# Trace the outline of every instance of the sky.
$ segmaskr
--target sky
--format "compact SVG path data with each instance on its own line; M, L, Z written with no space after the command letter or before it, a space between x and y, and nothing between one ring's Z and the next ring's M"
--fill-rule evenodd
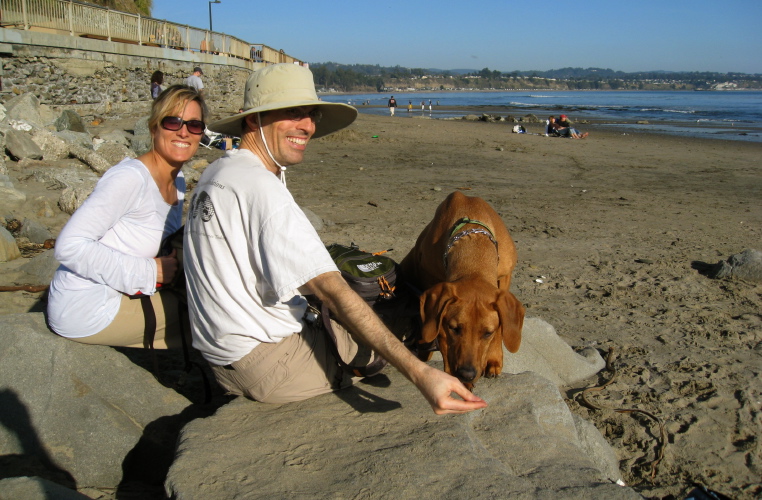
M460 1L384 0L376 1L316 0L221 0L217 5L205 0L153 0L152 17L205 29L209 29L209 9L211 5L214 31L229 34L250 43L263 44L309 63L330 62L416 68L496 70L504 72L559 69L565 67L597 67L629 72L663 70L762 73L762 0L639 0L627 2L612 0L547 1L483 0Z

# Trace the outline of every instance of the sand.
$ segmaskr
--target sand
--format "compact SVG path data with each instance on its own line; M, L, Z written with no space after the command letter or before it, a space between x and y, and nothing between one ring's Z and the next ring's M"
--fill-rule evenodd
M696 483L734 498L755 498L762 494L762 380L762 285L733 279L713 280L698 272L696 262L715 263L747 248L762 248L762 144L607 131L590 124L579 126L591 135L585 140L545 138L540 124L525 125L531 134L512 134L509 124L410 118L402 111L395 117L361 115L351 128L309 144L306 162L288 169L288 185L298 203L323 218L325 225L319 232L326 244L354 242L369 251L392 249L389 255L400 262L445 196L456 189L486 199L502 216L516 242L519 258L511 290L526 305L527 314L550 322L566 342L575 347L594 346L604 353L614 348L617 380L592 397L601 405L645 409L663 420L669 437L652 481L652 463L660 451L658 425L639 415L587 409L578 402L579 387L564 392L571 409L594 423L617 451L626 483L648 498L682 498ZM10 305L28 310L38 296L16 291L0 312L12 312ZM200 149L199 156L213 160L222 152ZM597 385L609 379L607 371L588 385ZM0 274L10 276L11 264L2 264ZM9 175L23 177L11 162Z

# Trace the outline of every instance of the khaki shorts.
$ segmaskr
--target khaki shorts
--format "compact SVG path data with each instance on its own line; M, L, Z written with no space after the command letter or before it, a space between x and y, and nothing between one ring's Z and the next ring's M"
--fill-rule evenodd
M70 339L80 343L111 346L144 348L145 317L140 299L132 299L126 295L122 297L118 313L112 322L102 331L90 336ZM170 349L181 348L182 344L179 307L179 299L174 293L168 290L163 290L150 296L156 318L156 332L153 345L155 349ZM186 318L186 332L190 332Z
M275 343L260 344L243 358L227 366L211 366L218 383L230 393L266 403L284 403L302 400L351 386L359 378L341 368L334 356L326 333L321 326L305 322L303 330ZM343 359L351 365L364 365L369 363L373 355L373 350L355 341L350 333L338 323L332 320L333 327L337 338L338 351Z

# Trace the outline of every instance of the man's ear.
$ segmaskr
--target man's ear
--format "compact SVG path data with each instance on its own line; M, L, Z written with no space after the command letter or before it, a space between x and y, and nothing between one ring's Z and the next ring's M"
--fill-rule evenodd
M245 131L246 129L256 131L259 129L257 121L257 113L252 113L244 117L245 127L241 127Z

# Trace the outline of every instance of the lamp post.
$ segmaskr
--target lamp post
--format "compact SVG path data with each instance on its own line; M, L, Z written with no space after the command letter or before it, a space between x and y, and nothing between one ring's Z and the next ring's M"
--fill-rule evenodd
M218 4L222 2L219 0L210 0L209 3L209 18L210 32L213 31L212 24L212 9L211 5L214 4Z

